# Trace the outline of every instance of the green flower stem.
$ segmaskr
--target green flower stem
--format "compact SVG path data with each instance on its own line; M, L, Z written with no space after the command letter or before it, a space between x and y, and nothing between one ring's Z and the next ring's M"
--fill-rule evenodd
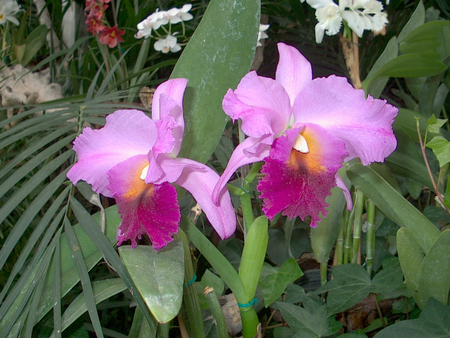
M165 323L163 324L159 324L158 327L157 334L157 338L168 338L169 336L169 330L170 328L169 323Z
M219 338L228 338L229 336L227 329L225 318L217 296L212 287L206 287L203 292L205 294L210 310L211 308L212 315L217 324L218 334L219 332Z
M367 205L367 220L366 245L366 265L368 274L371 275L373 271L373 261L375 245L375 234L374 230L375 214L375 204L370 200L368 200Z
M351 240L352 230L355 213L355 203L348 219L346 226L346 231L344 247L344 255L343 264L347 264L350 262L351 256ZM353 199L356 203L355 199L355 195Z
M344 252L345 233L347 222L348 224L348 211L349 210L345 209L342 217L336 243L336 265L340 265L343 264Z
M358 254L360 243L362 227L362 217L364 206L364 196L361 190L357 190L356 195L355 218L353 235L352 256L351 263L358 263L359 254Z
M182 241L184 250L184 259L185 271L184 282L185 288L184 292L183 301L187 314L188 319L189 327L192 333L196 337L205 337L205 333L199 300L197 291L195 285L191 283L187 285L194 277L195 273L192 262L192 258L190 253L189 244L189 240L185 232L180 228L176 237Z
M216 271L232 291L236 298L238 303L247 304L248 302L246 293L240 278L238 274L234 268L218 249L210 242L200 230L186 218L182 216L181 227L194 245L202 254ZM251 338L256 335L259 322L256 312L252 306L244 308L240 308L243 327L244 338L250 337Z
M327 281L328 273L328 265L325 261L325 263L320 263L320 273L321 283L322 287Z
M260 169L262 165L262 161L254 164L249 172L245 178L243 184L243 189L244 193L240 194L240 198L244 221L244 241L246 238L248 230L249 232L249 227L253 224L254 220L253 211L251 200L250 189L251 191L251 185Z

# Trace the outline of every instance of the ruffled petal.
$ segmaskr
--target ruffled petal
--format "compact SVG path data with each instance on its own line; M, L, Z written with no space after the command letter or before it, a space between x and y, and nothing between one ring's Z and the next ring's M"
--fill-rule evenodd
M297 98L293 107L295 123L312 123L320 125L333 135L344 141L349 154L345 161L359 157L365 166L373 162L381 162L396 149L397 142L392 129L392 124L398 111L396 107L390 105L384 100L375 99L370 96L366 99L363 90L356 90L342 77L331 76L327 78L318 78L311 81Z
M144 168L149 164L146 155L137 155L115 166L108 171L109 178L111 183L108 187L116 200L119 212L122 218L122 222L118 229L118 245L127 240L131 240L133 248L137 245L136 239L140 239L146 233L150 239L155 250L158 250L165 246L172 241L173 234L177 232L181 216L177 198L176 189L168 183L164 183L160 185L146 184L140 177Z
M343 158L347 155L344 143L319 126L311 124L294 125L294 128L285 132L285 136L281 136L275 140L270 153L270 157L266 158L262 170L265 175L259 182L257 188L264 203L263 210L267 217L272 220L279 212L291 219L298 216L303 220L307 216L311 216L310 226L315 227L320 220L319 212L325 217L327 213L325 198L330 195L330 191L336 184L336 173L342 165ZM293 148L299 134L299 130L308 143L309 153L302 153Z
M310 62L295 48L282 43L278 43L279 59L278 66L277 66L275 79L282 85L288 94L290 99L290 105L292 106L297 96L305 85L312 80L312 68Z
M201 170L199 170L199 163L189 159L179 158L175 161L183 162L186 166L176 183L191 193L204 212L207 218L220 237L223 239L230 237L236 230L236 218L234 209L228 191L224 189L219 196L218 205L214 204L212 200L212 190L219 179L219 175L206 165L201 165Z
M169 121L174 120L174 124L171 122L163 122L166 126L170 126L170 134L173 138L173 145L171 142L170 151L173 157L177 156L180 150L184 132L183 100L184 94L187 84L187 79L181 78L177 79L171 79L159 85L155 91L152 102L152 118L158 125L158 121Z
M243 77L235 91L228 90L223 100L222 105L225 113L235 121L241 118L242 122L242 129L246 135L257 138L267 134L277 135L286 129L291 115L291 108L289 96L281 84L272 79L259 76L253 71Z
M92 185L93 190L108 197L112 196L108 189L106 188L109 183L107 172L113 167L119 163L133 156L140 154L147 154L149 150L155 143L158 137L156 125L150 118L141 111L137 110L119 110L106 117L106 123L103 128L96 130L89 128L85 128L83 132L75 139L73 148L76 152L78 157L78 161L68 172L67 176L75 185L79 180L83 180Z
M272 135L267 135L260 138L255 138L249 137L236 147L232 154L227 166L213 189L212 199L216 206L219 202L219 197L228 181L233 175L237 169L245 165L261 161L270 154L270 147L273 141Z

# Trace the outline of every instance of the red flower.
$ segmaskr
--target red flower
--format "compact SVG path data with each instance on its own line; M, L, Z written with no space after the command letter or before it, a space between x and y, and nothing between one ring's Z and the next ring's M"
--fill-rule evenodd
M100 43L107 45L111 48L115 47L119 42L123 42L124 40L120 37L125 34L125 30L119 30L117 26L115 26L110 28L109 27L105 27L99 34L99 39Z
M88 25L88 29L87 30L93 35L95 35L99 33L107 27L101 23L103 22L95 17L88 16L86 23Z

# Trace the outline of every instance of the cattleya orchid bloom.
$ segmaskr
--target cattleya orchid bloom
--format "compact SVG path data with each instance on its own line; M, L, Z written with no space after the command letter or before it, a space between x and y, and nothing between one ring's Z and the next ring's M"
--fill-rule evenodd
M78 162L69 170L67 177L75 184L81 179L92 185L93 190L107 197L115 198L122 221L118 229L118 245L130 239L133 247L137 245L136 238L141 238L143 234L147 234L152 242L154 249L158 250L167 245L172 239L172 235L177 232L181 215L175 187L169 183L175 183L189 191L201 207L212 225L222 239L232 235L236 227L235 214L228 191L221 194L216 205L211 200L212 190L220 177L206 165L186 158L177 158L182 142L184 130L183 108L182 103L187 80L179 78L170 80L161 84L155 91L152 103L152 119L139 110L119 110L106 117L106 125L97 131L87 127L74 141L74 149L78 156Z
M307 215L311 217L310 226L315 227L320 220L319 213L326 217L327 212L325 198L330 194L330 189L338 185L343 191L351 208L351 197L343 181L337 173L343 162L359 157L363 164L367 165L374 161L381 162L395 150L397 142L392 130L392 124L398 110L384 101L370 97L366 99L364 91L355 89L348 83L346 78L334 76L312 79L311 63L292 47L279 42L278 47L280 58L277 68L275 80L259 76L253 71L244 76L236 90L228 90L223 101L223 109L234 121L241 119L243 132L248 136L234 151L227 166L213 192L213 200L218 203L220 194L228 180L240 166L265 160L261 172L265 175L259 182L257 188L263 201L263 210L267 217L272 220L280 212L291 219L299 216L303 221Z

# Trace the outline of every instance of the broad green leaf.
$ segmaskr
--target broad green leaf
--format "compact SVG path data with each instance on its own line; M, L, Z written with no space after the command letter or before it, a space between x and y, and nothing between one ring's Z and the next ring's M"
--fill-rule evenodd
M450 209L450 179L448 179L447 182L446 190L445 194L444 203L447 208Z
M286 287L285 291L285 295L284 302L289 303L301 303L304 308L308 311L312 313L319 307L323 305L322 299L318 296L311 293L307 294L301 286L296 284L291 284Z
M373 292L378 294L378 296L385 299L389 299L396 298L402 296L406 294L407 296L407 291L403 282L403 276L398 257L390 257L385 259L383 263L383 269L377 273L374 277L372 281L373 288Z
M225 286L223 280L208 269L206 269L200 282L204 288L208 286L214 288L214 290L218 296L221 296L225 290Z
M423 302L423 297L419 289L419 274L421 265L425 255L423 248L419 244L411 231L406 228L400 228L397 233L397 247L399 259L407 288L412 294L416 302Z
M450 21L446 20L447 21L441 20L443 21L436 21L428 22L418 27L409 33L402 41L402 43L414 43L427 41L432 40L436 40L438 34L442 31L443 27L450 25Z
M437 158L439 162L439 166L442 167L446 164L450 162L450 143L448 140L441 136L434 136L426 145L426 147L431 148L433 152Z
M184 264L184 258L183 245L179 240L175 240L162 249L156 252L151 246L140 245L133 249L129 246L119 246L119 253L137 288L144 299L148 307L159 323L166 323L173 319L178 313L181 306L183 294Z
M450 308L444 305L435 299L431 298L425 306L418 319L401 321L389 326L378 333L373 337L380 338L421 338L425 337L430 338L441 338L449 336L450 328Z
M414 30L424 24L425 20L425 8L422 1L419 1L419 2L415 10L408 21L405 25L402 30L399 34L398 37L398 41L401 43L407 35L408 35Z
M336 314L356 304L367 297L373 290L372 284L369 276L366 270L362 266L355 264L346 264L344 265L335 266L332 271L333 275L333 279L312 293L319 294L329 291L327 299L327 303L329 314Z
M324 263L328 262L329 256L332 249L334 247L339 229L342 216L342 212L346 204L346 201L342 189L336 187L331 190L332 195L327 197L325 201L329 204L327 218L321 217L320 226L311 229L310 233L311 241L311 246L316 260L320 263Z
M372 67L370 71L367 76L368 79L374 74L385 64L398 56L398 41L396 37L392 37L389 41L385 48L383 52ZM373 81L368 87L366 93L371 95L376 98L379 98L383 90L386 85L389 78L385 77L383 78L379 78Z
M45 37L47 33L47 29L46 25L40 25L33 30L27 37L25 41L25 49L23 54L19 61L25 67L36 55L45 43Z
M366 197L370 198L381 211L389 218L402 227L405 227L411 231L424 251L428 252L440 234L439 230L419 211L393 188L380 176L369 167L365 167L360 164L352 164L346 173L355 186L363 192Z
M427 57L417 54L403 54L385 64L374 74L369 78L367 78L361 83L366 92L368 87L376 78L383 77L428 77L440 74L447 69L447 66L434 58Z
M94 281L92 284L93 291L95 304L98 304L103 301L127 289L123 281L119 278L114 278L98 281ZM65 330L67 328L87 310L86 303L82 292L76 299L71 302L69 306L65 311L62 317L62 330ZM53 335L56 333L54 331Z
M292 283L303 275L303 273L295 260L291 258L285 261L284 263L278 270L268 265L265 265L265 274L261 277L259 285L264 297L264 301L266 308L279 297L285 290L288 285Z
M428 298L432 297L444 304L449 305L450 277L450 229L443 231L423 260L421 264L419 275L419 287L424 299L428 300ZM422 308L424 304L418 303L418 304Z
M189 81L184 98L185 133L180 156L189 158L202 162L206 162L218 144L227 120L221 106L224 95L229 88L235 88L240 80L250 69L256 47L260 17L260 0L211 0L203 18L179 59L172 73L171 78L187 78Z
M314 313L309 312L303 308L292 304L277 302L276 305L279 309L283 318L293 330L297 333L298 337L325 337L337 333L343 325L339 322L333 316L329 317L326 306L322 306L314 311Z
M250 302L254 297L260 276L266 254L269 236L268 235L268 220L265 216L261 216L255 219L248 232L245 242L239 269L239 275L245 290L247 297L247 301Z
M287 259L292 258L289 254L288 246L286 240L285 232L281 229L277 228L269 228L269 242L267 251L267 255L270 260L276 265L281 266ZM294 228L291 234L290 239L290 251L293 257L299 257L305 252L311 252L311 242L309 236L309 231L304 228Z

